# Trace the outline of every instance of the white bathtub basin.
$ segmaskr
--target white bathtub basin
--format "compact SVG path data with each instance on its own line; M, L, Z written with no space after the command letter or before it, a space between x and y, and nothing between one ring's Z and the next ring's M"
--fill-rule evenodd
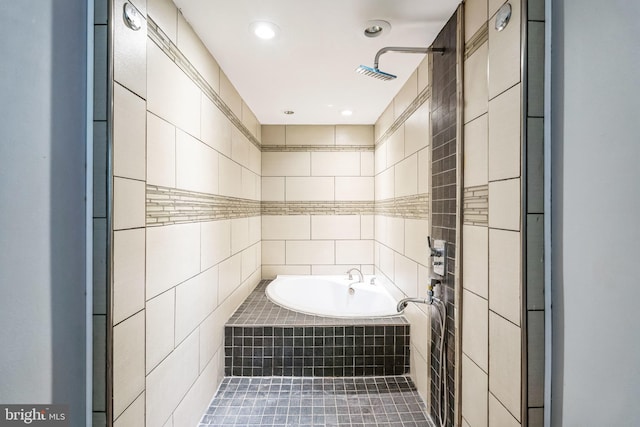
M266 295L273 302L288 309L309 314L332 317L373 317L397 315L396 305L397 301L379 284L371 285L370 281L373 276L365 276L365 282L353 284L354 294L349 294L349 285L357 280L348 280L346 275L336 276L307 276L279 275L266 287Z

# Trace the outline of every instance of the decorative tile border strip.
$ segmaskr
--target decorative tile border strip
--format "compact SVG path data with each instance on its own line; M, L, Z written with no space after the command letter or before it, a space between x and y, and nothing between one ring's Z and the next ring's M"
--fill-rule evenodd
M309 201L289 202L263 201L261 205L261 211L262 215L373 215L375 211L374 201Z
M395 133L400 126L427 100L431 97L431 86L425 87L405 110L393 123L375 143L376 146L385 142L389 137Z
M375 206L375 211L376 215L381 215L385 216L398 217L409 219L429 219L429 194L427 193L403 197L376 201Z
M465 225L471 225L488 226L488 195L489 197L488 185L480 185L482 186L469 187L464 189L463 200L463 219Z
M232 111L198 71L182 53L178 48L150 17L147 18L148 37L189 77L232 123L247 139L259 149L261 149L261 144L258 140Z
M258 216L260 215L260 202L256 200L243 199L175 189L150 185L146 185L146 226L158 226L182 223L188 223Z
M355 152L367 152L375 150L375 146L371 145L370 146L356 145L262 145L262 151L265 152Z
M488 23L486 23L480 27L480 28L465 45L464 60L468 59L474 52L488 40Z

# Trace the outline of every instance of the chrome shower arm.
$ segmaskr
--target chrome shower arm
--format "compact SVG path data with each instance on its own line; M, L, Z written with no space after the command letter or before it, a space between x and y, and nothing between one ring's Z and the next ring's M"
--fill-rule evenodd
M429 53L444 53L445 48L437 48L429 47L425 48L417 47L384 47L377 52L375 56L374 64L374 68L378 70L379 60L380 56L388 52L416 53L428 54Z

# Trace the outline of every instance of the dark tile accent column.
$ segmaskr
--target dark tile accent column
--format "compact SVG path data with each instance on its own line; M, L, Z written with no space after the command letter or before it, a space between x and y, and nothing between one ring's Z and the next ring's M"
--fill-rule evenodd
M432 118L432 189L432 222L431 235L433 239L443 239L447 242L447 269L441 292L441 298L445 301L447 309L446 336L446 349L449 409L448 425L454 425L455 399L455 323L454 319L456 231L457 163L457 77L456 69L457 29L457 11L444 27L433 43L433 47L444 47L447 51L442 55L433 55L431 112ZM432 310L431 373L431 414L436 419L440 402L439 389L439 342L441 331L435 310Z

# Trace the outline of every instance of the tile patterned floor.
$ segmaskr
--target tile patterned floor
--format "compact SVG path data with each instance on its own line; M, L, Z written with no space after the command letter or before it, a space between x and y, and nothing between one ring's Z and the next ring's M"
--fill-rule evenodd
M389 376L385 377L321 378L317 377L225 377L212 403L200 422L199 427L259 426L272 427L297 426L392 427L434 427L426 414L426 408L410 379L404 376Z

